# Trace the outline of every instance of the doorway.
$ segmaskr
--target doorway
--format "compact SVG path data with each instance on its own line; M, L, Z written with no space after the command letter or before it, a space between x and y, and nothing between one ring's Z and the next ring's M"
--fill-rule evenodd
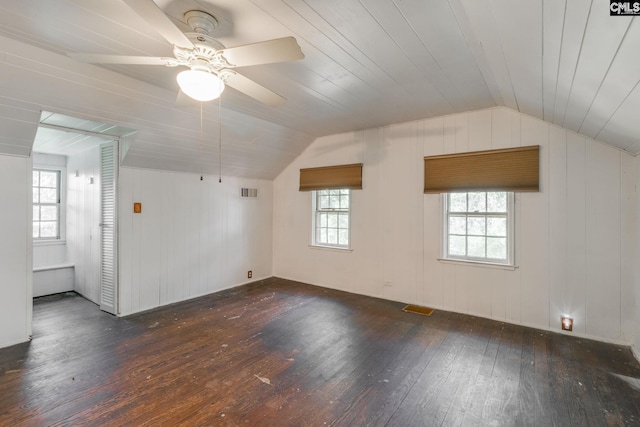
M72 290L98 305L101 309L117 315L117 181L119 158L119 137L131 132L127 129L43 111L33 147L34 197L33 201L34 223L33 258L34 266L33 297ZM53 191L57 191L55 207L53 203ZM55 180L57 188L50 188Z

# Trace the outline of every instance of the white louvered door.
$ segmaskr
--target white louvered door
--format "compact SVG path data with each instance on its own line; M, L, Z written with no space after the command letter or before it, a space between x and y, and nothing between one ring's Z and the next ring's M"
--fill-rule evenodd
M117 314L118 291L117 276L117 226L116 185L118 161L117 142L112 142L101 146L101 219L100 223L101 229L101 254L100 277L101 288L100 295L100 310L113 314Z

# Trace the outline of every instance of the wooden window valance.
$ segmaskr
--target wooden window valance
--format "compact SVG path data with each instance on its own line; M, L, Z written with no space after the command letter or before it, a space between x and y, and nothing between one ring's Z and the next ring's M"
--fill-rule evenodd
M430 156L424 158L424 193L441 193L457 191L500 191L533 192L539 191L539 146L532 146L451 154L446 155Z
M332 166L312 168L300 169L300 191L305 191L342 188L349 189L362 189L362 169L363 165L361 163L357 164L353 164Z

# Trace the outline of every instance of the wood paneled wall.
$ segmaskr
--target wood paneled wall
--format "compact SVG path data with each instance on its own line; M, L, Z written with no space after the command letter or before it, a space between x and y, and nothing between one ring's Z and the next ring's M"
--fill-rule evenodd
M634 330L633 279L636 228L635 175L636 165L632 155L507 108L502 107L320 138L274 181L274 275L344 290L552 330L560 329L560 314L567 313L574 317L574 333L608 341L632 343ZM529 145L541 145L541 193L521 193L516 196L516 270L508 270L439 262L441 240L441 195L422 195L423 156ZM364 163L362 190L352 192L352 251L347 253L310 248L311 196L296 189L298 168L340 163Z
M120 168L119 187L119 212L120 312L124 315L199 296L272 275L272 181L224 177L221 184L216 177L206 176L202 182L197 175L126 168ZM258 188L258 198L240 199L240 187ZM142 213L133 214L133 202L142 202ZM247 273L251 269L254 277L249 281Z
M100 202L101 191L100 174L100 149L96 147L68 158L67 169L67 259L75 264L74 283L74 290L97 304L100 304ZM89 182L92 177L93 183Z
M31 220L32 216L30 200L32 179L31 158L0 155L0 192L2 196L2 206L0 213L0 280L0 348L26 341L31 333L31 321L32 307L30 301L32 290L32 267Z

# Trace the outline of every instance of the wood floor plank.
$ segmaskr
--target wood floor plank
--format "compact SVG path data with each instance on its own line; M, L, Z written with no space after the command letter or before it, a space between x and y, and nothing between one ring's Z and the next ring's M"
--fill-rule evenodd
M632 426L640 424L640 366L628 348L439 310L427 317L401 311L404 304L342 292L276 278L270 279L122 318L103 313L95 305L72 293L40 298L34 302L33 341L0 350L0 426L86 425L97 426L217 425L224 426L390 426L581 425Z
M519 362L521 355L519 328L512 325L508 325L504 327L507 331L505 338L499 346L494 367L488 389L482 418L492 424L497 424L516 425L519 416L518 407L518 394L520 375L520 364Z
M479 321L477 326L469 331L469 341L465 347L467 361L462 372L463 377L453 397L452 404L443 421L442 425L463 425L466 415L474 408L476 396L473 393L473 387L478 380L481 362L490 340L490 330L485 322Z
M449 386L448 382L451 375L458 367L456 363L464 346L464 334L460 332L464 327L464 322L469 322L469 318L465 316L454 316L455 321L449 320L446 324L448 330L445 338L437 347L433 348L435 354L426 365L420 376L390 420L388 424L394 426L421 425L429 424L433 419L433 415L439 406L450 404L447 400L439 401L439 395L447 390Z

